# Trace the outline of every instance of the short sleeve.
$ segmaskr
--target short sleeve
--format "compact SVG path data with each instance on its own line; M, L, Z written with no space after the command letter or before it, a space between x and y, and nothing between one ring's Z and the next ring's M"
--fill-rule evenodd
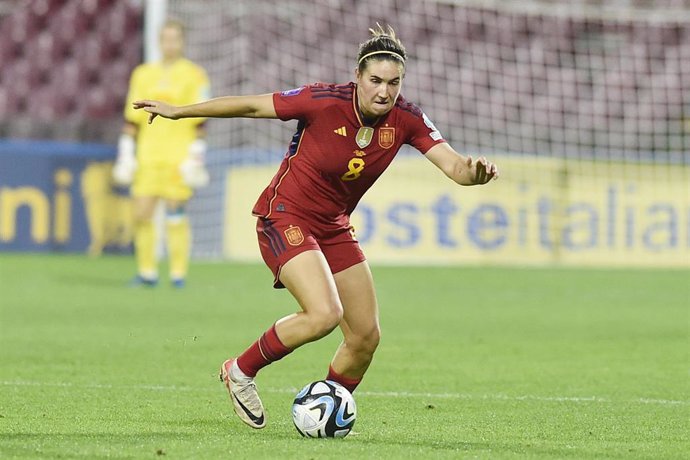
M412 120L409 127L409 134L407 143L411 145L424 154L435 145L446 142L441 134L429 118L424 113L420 111L418 116L412 116Z
M143 123L147 119L148 115L144 110L134 110L132 103L137 100L144 99L145 97L143 90L142 74L143 69L140 65L134 69L130 78L128 93L126 98L124 110L124 117L126 121L137 125Z
M302 86L302 87L274 93L273 98L274 106L276 113L281 120L285 121L295 119L301 120L308 119L316 108L311 93L311 86Z

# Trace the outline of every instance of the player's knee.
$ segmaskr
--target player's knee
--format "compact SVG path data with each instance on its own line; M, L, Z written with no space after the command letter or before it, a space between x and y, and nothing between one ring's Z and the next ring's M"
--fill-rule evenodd
M327 335L335 329L339 325L343 315L342 307L338 304L333 304L324 309L316 314L313 315L312 322L313 332L315 336L319 338Z
M372 331L370 335L367 338L367 346L369 351L373 354L378 347L381 339L381 334L380 327L377 325Z
M175 207L170 207L166 209L166 222L170 224L174 224L182 222L186 219L186 211L184 206L179 206Z
M135 224L141 224L149 222L153 219L153 212L145 207L135 207L133 214Z
M152 217L148 215L145 213L139 213L135 212L134 215L134 224L136 225L140 225L147 224L151 222L152 222Z
M380 327L377 325L367 333L358 335L354 335L346 339L346 346L359 355L368 356L372 356L378 347L381 336Z

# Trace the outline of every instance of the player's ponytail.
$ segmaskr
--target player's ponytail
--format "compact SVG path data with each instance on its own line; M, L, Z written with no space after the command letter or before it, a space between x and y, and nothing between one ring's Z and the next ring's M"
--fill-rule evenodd
M406 52L402 43L396 36L394 29L389 25L384 29L378 22L375 28L369 29L372 35L370 39L364 42L359 45L358 60L358 68L361 73L364 70L370 60L392 60L401 63L404 67L407 57Z

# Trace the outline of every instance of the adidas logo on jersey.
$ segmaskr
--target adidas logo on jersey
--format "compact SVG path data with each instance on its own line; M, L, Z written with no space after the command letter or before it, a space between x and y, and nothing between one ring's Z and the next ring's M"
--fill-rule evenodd
M345 126L344 126L334 130L334 133L338 134L338 135L346 137L347 135L347 131Z

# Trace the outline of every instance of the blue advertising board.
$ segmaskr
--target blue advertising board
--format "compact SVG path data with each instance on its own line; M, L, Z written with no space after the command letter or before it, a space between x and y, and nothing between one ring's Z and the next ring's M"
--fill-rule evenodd
M93 230L90 226L87 205L95 191L111 184L99 184L110 180L104 173L115 155L115 147L110 145L14 140L0 140L0 251L86 251L91 243Z

